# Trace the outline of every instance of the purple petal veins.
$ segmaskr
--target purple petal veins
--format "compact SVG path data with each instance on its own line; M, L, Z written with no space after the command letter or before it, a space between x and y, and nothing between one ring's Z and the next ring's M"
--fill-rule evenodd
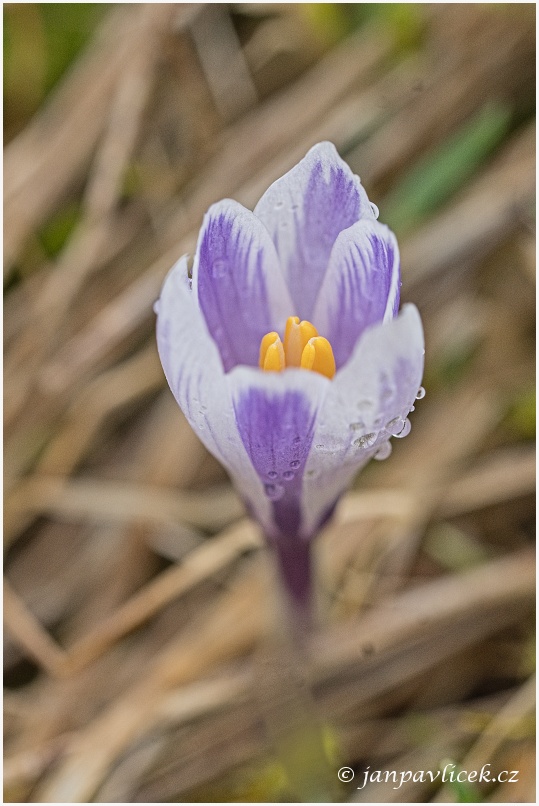
M292 370L287 373L295 376L297 385L288 388L275 382L280 378L274 373L265 375L263 385L250 385L248 376L243 384L237 386L233 392L235 416L240 436L254 469L264 484L265 494L272 504L274 531L267 537L291 539L302 533L302 490L305 465L310 451L316 420L316 415L329 383L324 377L309 373L309 385L302 390L302 370Z
M260 340L269 331L283 327L291 305L274 246L265 228L253 214L235 202L225 201L212 207L206 216L199 240L193 273L194 288L209 331L218 346L225 372L239 364L257 366Z
M255 208L255 213L266 226L276 247L294 306L294 314L303 319L311 319L317 294L325 274L332 248L339 233L362 218L375 219L368 198L360 182L330 143L321 143L313 148L304 159L289 172L270 186Z
M375 221L362 220L340 233L331 252L328 269L319 292L314 314L314 319L320 331L326 335L332 345L337 368L343 366L349 358L359 338L368 327L393 318L398 310L400 291L400 265L398 247L394 236L387 227Z

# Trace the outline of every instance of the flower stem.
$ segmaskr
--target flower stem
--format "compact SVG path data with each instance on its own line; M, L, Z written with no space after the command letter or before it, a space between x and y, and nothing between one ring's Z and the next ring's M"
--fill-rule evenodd
M288 622L294 636L294 640L302 644L307 634L312 630L314 623L314 611L311 546L310 542L299 539L291 540L281 538L272 543L274 551L288 611Z
M311 690L308 648L306 639L313 627L312 596L312 575L310 545L303 541L271 542L279 576L276 587L276 607L273 631L258 653L258 679L257 692L267 734L285 773L291 792L302 802L333 802L340 799L337 776L328 758L324 727L318 715Z

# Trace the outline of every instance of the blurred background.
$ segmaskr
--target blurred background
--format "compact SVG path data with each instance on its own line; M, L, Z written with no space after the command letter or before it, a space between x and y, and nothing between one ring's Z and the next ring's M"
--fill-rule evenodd
M253 678L253 651L265 631L272 602L266 553L224 472L193 435L166 386L155 348L153 305L166 272L181 254L193 251L203 213L216 200L229 196L252 208L267 186L323 138L332 141L360 178L402 246L403 299L418 304L426 329L426 398L417 402L409 438L395 442L392 457L367 467L316 544L320 631L312 639L311 683L336 767L351 765L360 784L363 770L434 770L449 761L464 769L519 770L516 783L409 782L403 787L342 785L342 801L534 801L534 560L531 547L534 526L535 4L8 4L4 10L5 558L5 801L287 801L291 795L260 718Z

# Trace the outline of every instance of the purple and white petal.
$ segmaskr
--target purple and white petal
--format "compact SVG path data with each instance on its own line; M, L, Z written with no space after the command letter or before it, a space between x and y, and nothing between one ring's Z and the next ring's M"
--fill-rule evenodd
M356 347L350 360L334 377L319 415L311 449L306 465L303 492L304 527L314 533L325 516L348 486L353 477L387 442L391 436L406 428L406 418L413 405L422 380L424 359L424 337L419 313L414 305L405 305L397 319L378 325L365 332Z
M294 305L293 314L311 321L316 298L326 270L332 248L339 233L361 219L375 219L366 193L359 179L339 156L333 144L325 142L313 147L293 169L272 184L257 204L254 212L265 225L270 233L277 250Z
M218 346L225 372L239 364L258 366L260 340L268 331L282 331L284 324L293 309L274 245L265 227L253 213L234 201L225 200L212 206L206 215L199 237L193 269L193 287L210 333Z
M332 382L320 374L297 369L289 369L281 373L263 373L240 366L229 374L229 378L238 430L254 470L264 486L265 497L272 505L273 528L267 533L267 538L292 540L309 536L303 529L302 491L305 466L312 444L317 415ZM256 512L257 500L250 505Z
M319 332L330 340L338 369L348 360L358 339L366 329L382 321L386 322L394 318L398 310L400 295L400 259L396 238L386 226L374 220L362 220L340 233L331 252L328 268L319 292L312 320Z
M157 341L159 354L168 383L188 422L209 451L224 465L235 480L239 490L248 500L258 500L257 516L263 525L270 527L272 511L261 481L252 470L251 463L237 428L230 388L217 347L209 333L190 286L187 271L187 261L184 256L167 275L157 306Z

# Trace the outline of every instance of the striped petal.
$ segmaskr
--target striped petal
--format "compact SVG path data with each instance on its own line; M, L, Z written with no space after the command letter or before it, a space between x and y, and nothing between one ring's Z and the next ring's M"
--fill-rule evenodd
M304 515L302 497L303 477L315 430L317 414L329 389L330 381L321 375L303 370L289 369L281 373L264 373L240 367L229 373L233 402L238 430L254 470L264 486L265 497L272 505L272 528L266 533L269 538L291 540L309 536L303 528ZM256 510L256 500L252 505Z
M311 449L305 468L303 495L304 529L314 534L355 475L405 423L406 418L413 405L422 379L424 358L424 337L419 313L414 305L406 305L397 318L385 324L378 325L366 331L357 345L350 360L337 374L331 383L319 415Z
M253 213L234 201L226 200L212 206L206 215L199 237L193 270L193 287L210 333L218 346L225 372L239 364L258 366L260 339L269 331L282 330L291 310L291 303L275 248L265 227Z
M262 483L253 469L237 427L230 386L225 374L217 346L211 337L189 283L186 258L182 258L167 275L157 306L157 341L159 354L169 386L190 425L209 451L223 464L233 478L242 496L250 502L256 501L256 516L265 528L270 528L272 521L271 507Z
M374 220L362 220L340 233L332 250L327 271L320 289L313 317L313 321L318 329L331 343L338 369L348 360L359 338L366 329L377 323L393 319L398 310L400 295L400 263L398 246L395 236L386 226Z
M359 179L339 156L333 144L325 142L313 147L293 169L272 184L260 200L254 211L267 228L276 247L294 306L294 314L311 321L316 298L325 274L332 249L339 233L362 218L375 219L369 201Z

